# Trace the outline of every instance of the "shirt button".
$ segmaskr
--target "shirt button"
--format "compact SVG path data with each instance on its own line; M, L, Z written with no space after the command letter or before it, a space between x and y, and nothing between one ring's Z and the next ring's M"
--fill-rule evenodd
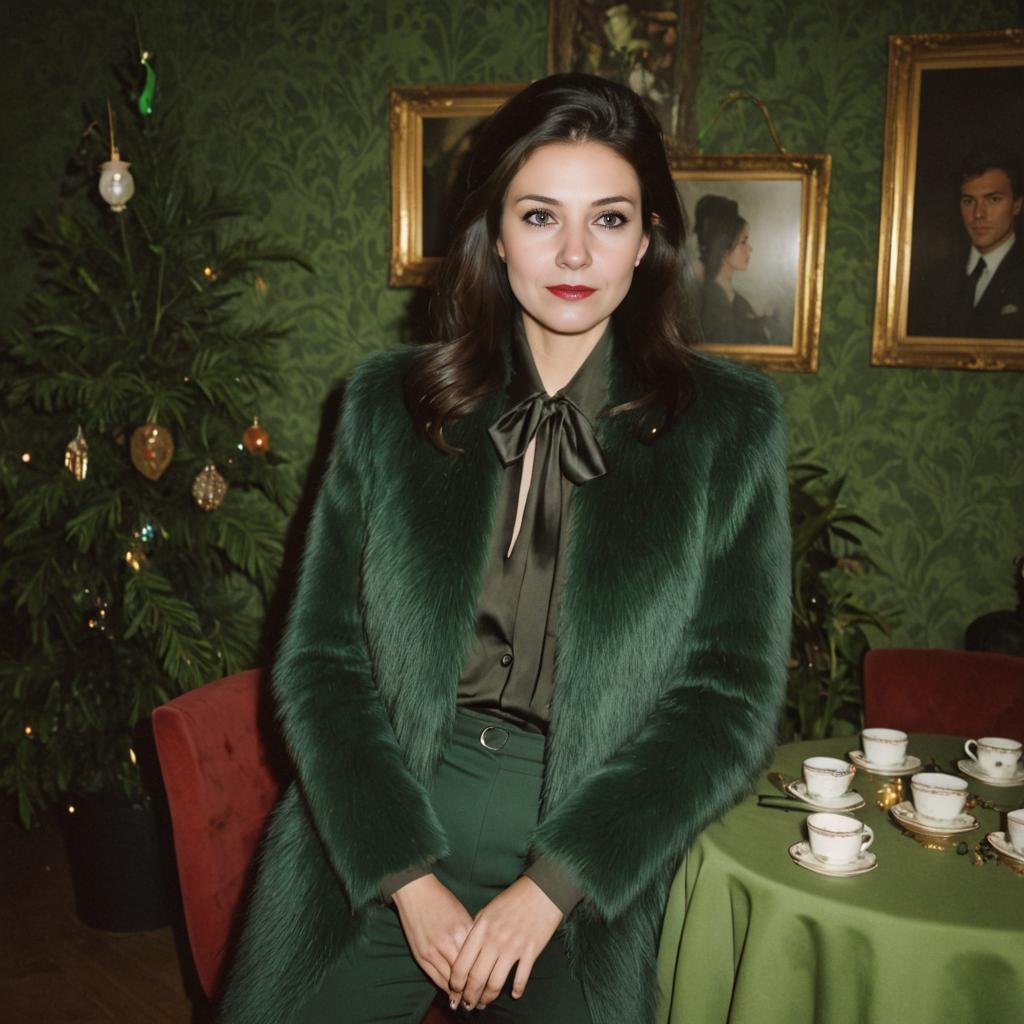
M503 667L508 667L513 663L513 657L510 653L506 653L501 656L500 663Z

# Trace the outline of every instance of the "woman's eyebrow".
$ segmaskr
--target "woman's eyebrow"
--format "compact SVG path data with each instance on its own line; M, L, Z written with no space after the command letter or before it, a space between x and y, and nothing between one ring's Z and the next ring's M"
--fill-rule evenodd
M594 200L591 205L594 207L619 203L627 203L631 205L636 205L636 201L628 196L618 195ZM529 194L517 198L514 202L538 202L555 206L562 206L561 202L555 198L534 194Z

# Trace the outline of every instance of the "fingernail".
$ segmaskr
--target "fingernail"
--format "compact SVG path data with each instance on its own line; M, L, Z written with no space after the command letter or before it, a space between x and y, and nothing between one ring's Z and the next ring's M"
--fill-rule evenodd
M450 997L450 1007L453 1011L457 1009L459 1001L458 997Z

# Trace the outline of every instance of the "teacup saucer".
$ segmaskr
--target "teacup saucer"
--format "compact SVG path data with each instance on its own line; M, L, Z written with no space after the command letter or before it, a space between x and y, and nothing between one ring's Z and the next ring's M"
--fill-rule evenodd
M989 833L986 838L990 846L994 849L1001 855L1013 861L1024 864L1024 853L1019 852L1010 842L1004 831L995 831Z
M789 853L794 863L816 873L831 877L850 877L864 874L874 869L877 865L876 855L870 851L866 851L853 861L843 865L827 865L817 859L811 852L809 843L805 841L800 841L789 847Z
M957 761L957 767L962 773L993 787L1017 787L1024 786L1024 767L1019 768L1015 774L1009 777L994 777L983 771L975 760L968 758Z
M935 823L921 819L911 801L904 801L892 807L890 812L900 825L910 831L925 835L946 836L970 832L978 827L978 820L969 814L961 814L945 823Z
M787 784L786 791L793 797L814 808L831 811L852 811L865 806L865 800L861 795L853 791L848 792L837 798L831 799L812 797L806 792L806 783L802 780L795 780Z
M849 760L862 770L878 776L902 776L911 774L919 770L921 766L920 758L910 755L906 755L902 763L888 766L879 766L868 761L862 751L856 750L848 753Z

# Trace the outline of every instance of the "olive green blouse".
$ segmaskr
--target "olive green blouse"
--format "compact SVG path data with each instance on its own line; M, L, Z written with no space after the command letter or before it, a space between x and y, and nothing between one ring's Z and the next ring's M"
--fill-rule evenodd
M482 589L475 634L458 689L458 704L513 722L522 728L547 733L555 683L555 635L568 540L568 506L573 489L606 472L592 427L607 398L606 355L612 339L609 328L567 385L552 396L546 394L521 326L513 334L506 412L490 430L497 454L507 468L501 484L495 528ZM556 863L540 858L525 870L566 916L583 897L568 874ZM529 489L518 534L512 543L522 475L522 454L533 438L537 439ZM386 898L403 885L430 872L429 865L387 876L381 888Z

